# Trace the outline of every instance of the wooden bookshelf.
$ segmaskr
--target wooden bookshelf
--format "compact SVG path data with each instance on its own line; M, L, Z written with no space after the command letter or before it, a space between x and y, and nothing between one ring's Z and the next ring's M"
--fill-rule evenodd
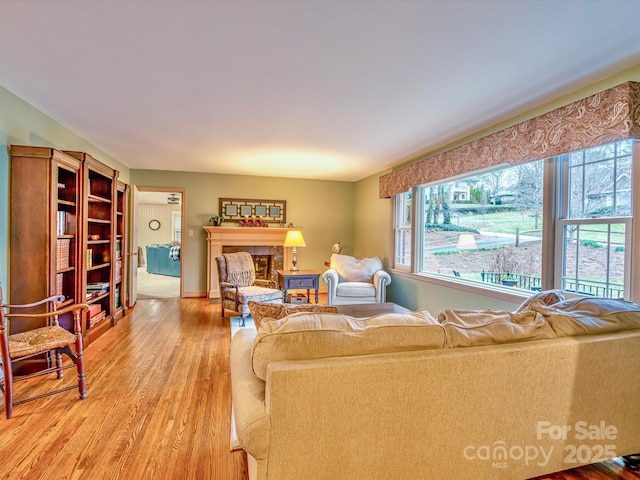
M92 317L83 326L83 335L88 345L124 315L126 300L126 254L127 203L128 185L118 181L118 172L84 152L62 151L53 148L13 145L10 149L10 301L17 304L34 302L61 293L65 298L63 305L75 303L89 303ZM12 334L40 327L39 322L14 319L10 327ZM65 328L72 329L71 319L60 318L61 323Z
M81 240L81 250L84 254L80 287L80 296L83 302L92 306L85 327L85 340L89 344L114 325L116 316L122 316L122 310L115 311L116 240L117 216L116 212L117 198L117 182L118 172L84 152L66 151L66 153L82 162L82 201L85 214L81 222L84 233Z

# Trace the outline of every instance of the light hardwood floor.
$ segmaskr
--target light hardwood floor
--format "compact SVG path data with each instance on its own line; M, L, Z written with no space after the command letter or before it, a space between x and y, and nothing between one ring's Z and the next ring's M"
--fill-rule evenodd
M220 305L212 305L203 299L163 299L159 300L140 300L133 311L87 349L85 353L88 388L88 398L80 401L74 391L15 407L13 419L7 421L0 412L0 479L60 479L247 480L246 456L242 451L229 452L229 441L231 400L229 370L229 321L220 317ZM602 480L638 480L640 475L622 468L615 460L539 478L561 480L595 479ZM16 395L38 391L41 378L20 383ZM76 380L72 370L68 370L63 381L71 384Z
M0 419L0 478L7 479L198 479L244 480L248 478L244 452L229 452L231 398L228 356L230 335L228 321L221 318L219 305L211 305L203 299L165 299L161 300L139 300L134 311L85 350L87 385L87 399L79 400L75 391L15 407L12 420ZM63 381L71 383L75 381L73 370L68 370ZM19 383L18 397L24 388L34 384L30 381Z

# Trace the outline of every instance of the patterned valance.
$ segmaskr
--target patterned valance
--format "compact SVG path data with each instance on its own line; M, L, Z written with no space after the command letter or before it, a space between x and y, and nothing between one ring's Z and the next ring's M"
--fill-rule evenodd
M489 135L444 152L402 167L380 177L379 186L379 197L383 198L404 192L414 186L445 179L500 164L517 165L628 138L640 138L640 83L628 82Z

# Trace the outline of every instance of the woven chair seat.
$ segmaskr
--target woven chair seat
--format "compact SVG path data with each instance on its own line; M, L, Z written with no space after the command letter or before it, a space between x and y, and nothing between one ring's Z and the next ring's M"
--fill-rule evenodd
M45 351L64 347L75 342L76 336L63 328L59 326L48 326L7 336L9 345L9 353L11 358L19 358Z

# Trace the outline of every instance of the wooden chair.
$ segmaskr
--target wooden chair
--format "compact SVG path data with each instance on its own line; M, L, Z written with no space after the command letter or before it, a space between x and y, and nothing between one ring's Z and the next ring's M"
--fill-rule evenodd
M84 304L71 305L58 310L55 305L65 300L62 295L53 296L34 303L22 305L3 304L2 290L0 286L0 354L3 376L0 380L0 389L4 393L6 417L11 419L13 406L77 388L75 385L56 389L43 394L15 401L13 399L13 387L15 382L55 372L58 378L63 378L62 370L76 367L78 376L78 389L81 400L86 397L86 389L83 356L83 342L81 324L85 321L88 306ZM47 352L55 352L55 365L34 373L13 377L12 364ZM47 326L11 335L7 334L6 318L20 318L41 319L47 322ZM74 334L59 326L58 316L71 313L73 317ZM21 313L16 311L47 305L51 311L43 313ZM62 365L62 352L72 358L73 364ZM71 348L73 344L75 355Z

